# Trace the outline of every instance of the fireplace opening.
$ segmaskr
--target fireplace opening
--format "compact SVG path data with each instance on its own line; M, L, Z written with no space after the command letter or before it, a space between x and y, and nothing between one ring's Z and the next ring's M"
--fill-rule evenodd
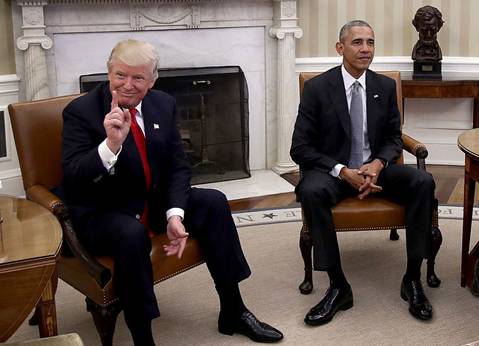
M187 68L169 69L160 69L158 78L153 88L163 91L175 97L177 103L178 119L178 125L184 148L190 162L193 171L192 184L198 184L230 180L250 177L249 160L249 134L248 89L244 74L240 67L236 66ZM107 73L80 75L80 92L86 92L92 89L100 82L107 80Z

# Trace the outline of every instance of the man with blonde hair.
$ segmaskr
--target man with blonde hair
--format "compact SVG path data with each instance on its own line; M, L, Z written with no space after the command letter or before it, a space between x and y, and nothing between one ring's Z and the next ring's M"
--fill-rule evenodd
M220 299L218 330L224 334L242 333L257 342L271 342L280 340L283 336L278 330L260 321L247 309L242 300L238 283L250 275L250 269L244 257L226 197L217 190L192 188L190 184L191 172L183 149L175 117L176 113L175 100L167 94L152 88L158 75L158 53L150 43L134 40L121 41L114 47L108 60L108 82L102 83L87 94L72 101L64 110L64 119L62 157L64 178L62 186L79 239L92 252L99 255L111 255L115 258L114 280L124 312L125 320L132 334L135 345L154 345L150 320L160 315L153 288L152 264L150 259L151 243L149 234L166 231L170 243L163 248L167 255L181 258L189 235L197 238Z

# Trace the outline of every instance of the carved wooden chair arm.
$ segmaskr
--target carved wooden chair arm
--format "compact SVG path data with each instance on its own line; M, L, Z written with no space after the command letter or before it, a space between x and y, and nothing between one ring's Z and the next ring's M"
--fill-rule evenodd
M63 238L66 242L68 249L72 252L74 256L78 258L87 269L89 273L97 282L102 288L111 280L111 271L100 263L86 251L79 241L74 230L68 210L61 199L42 185L34 185L27 189L26 194L28 199L41 205L54 214L60 223L63 233Z
M404 133L402 135L403 149L415 156L417 160L417 168L419 169L426 170L426 166L425 161L428 155L428 151L425 145Z
M422 143L409 136L408 135L403 133L402 136L403 145L403 149L410 153L418 158L424 159L428 156L428 152L426 146Z

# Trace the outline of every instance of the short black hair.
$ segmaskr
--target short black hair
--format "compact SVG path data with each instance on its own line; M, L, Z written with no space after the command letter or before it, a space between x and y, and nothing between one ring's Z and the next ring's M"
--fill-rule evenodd
M359 26L360 27L369 27L372 31L373 29L372 28L366 21L362 20L351 20L342 26L339 33L339 42L343 42L344 39L347 34L348 31L353 27Z

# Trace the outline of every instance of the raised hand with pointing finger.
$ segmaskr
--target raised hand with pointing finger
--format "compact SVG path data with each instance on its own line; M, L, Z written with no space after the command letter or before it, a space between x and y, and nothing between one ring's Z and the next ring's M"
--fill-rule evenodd
M112 94L111 111L106 115L103 123L107 136L106 144L110 150L114 153L118 152L126 137L129 131L131 123L131 116L128 110L124 110L118 106L118 92L114 90L110 93Z

